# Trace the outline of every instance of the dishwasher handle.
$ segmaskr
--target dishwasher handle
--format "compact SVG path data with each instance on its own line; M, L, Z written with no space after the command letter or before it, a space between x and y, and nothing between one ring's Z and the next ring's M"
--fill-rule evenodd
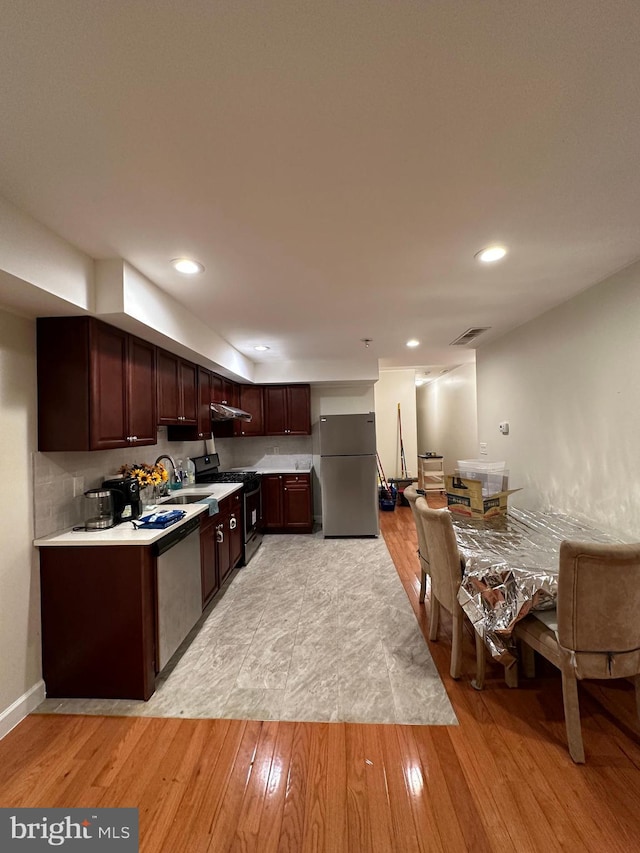
M152 545L152 549L153 555L157 557L165 553L170 549L181 542L187 536L199 528L200 523L197 517L190 520L168 533Z

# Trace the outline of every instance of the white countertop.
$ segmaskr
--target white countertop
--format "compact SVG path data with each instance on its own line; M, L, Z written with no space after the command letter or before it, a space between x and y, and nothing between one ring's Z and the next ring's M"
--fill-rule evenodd
M175 504L168 501L157 505L157 509L179 509L185 512L184 518L165 529L134 529L132 522L123 522L115 527L104 530L70 530L37 539L33 543L35 547L94 546L134 545L147 546L152 544L188 521L208 511L208 505L196 503L190 504ZM176 490L175 494L195 494L214 497L219 501L242 488L242 484L237 483L190 485L180 490Z
M244 467L229 469L230 471L254 471L259 474L307 474L311 473L311 467L299 468L288 466L271 467L267 468L263 467L247 466Z

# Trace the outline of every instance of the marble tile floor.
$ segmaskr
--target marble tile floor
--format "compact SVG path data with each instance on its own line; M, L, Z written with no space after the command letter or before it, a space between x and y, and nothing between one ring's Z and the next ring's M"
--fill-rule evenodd
M35 713L72 713L141 716L442 725L457 725L457 720L383 539L325 539L319 535L268 535L248 566L236 570L157 680L157 690L148 702L124 700L46 699Z

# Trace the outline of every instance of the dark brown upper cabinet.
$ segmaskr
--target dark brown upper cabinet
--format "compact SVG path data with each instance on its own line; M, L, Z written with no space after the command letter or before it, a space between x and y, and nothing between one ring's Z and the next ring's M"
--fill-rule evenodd
M235 436L257 436L264 435L263 400L263 390L262 386L250 385L240 385L238 396L239 397L238 404L239 408L251 414L253 419L249 421L239 420L235 422Z
M212 427L210 406L212 399L211 383L212 373L203 367L197 366L197 373L198 399L197 421L196 425L184 425L182 421L180 426L169 426L167 434L168 440L177 440L184 441L209 439L212 435Z
M285 385L263 386L264 401L265 435L311 435L310 400L310 385L299 384L301 385Z
M157 390L158 424L163 425L173 425L196 426L198 422L198 388L197 369L196 365L164 350L158 350L157 359Z
M211 388L212 392L212 401L235 407L238 407L238 385L231 380L216 374L212 374Z
M38 446L41 451L75 451L98 450L156 444L156 387L155 346L91 317L57 317L37 319L38 407Z

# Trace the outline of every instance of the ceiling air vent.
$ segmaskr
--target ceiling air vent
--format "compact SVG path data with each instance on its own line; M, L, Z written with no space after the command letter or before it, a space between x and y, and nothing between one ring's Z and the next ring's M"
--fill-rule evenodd
M466 345L483 333L490 329L492 327L475 327L469 329L466 331L456 339L449 344L453 346L462 346Z

